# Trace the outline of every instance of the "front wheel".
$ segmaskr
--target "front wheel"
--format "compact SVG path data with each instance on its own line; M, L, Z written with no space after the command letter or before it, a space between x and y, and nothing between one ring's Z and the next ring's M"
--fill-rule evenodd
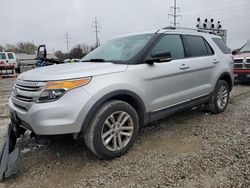
M132 146L136 139L138 135L139 127L139 122L138 115L134 108L129 104L125 102L116 100L113 100L108 102L101 106L92 119L90 126L85 130L84 135L85 142L88 148L95 154L99 157L103 159L110 159L121 156L127 152Z
M210 102L207 104L206 109L212 113L217 114L225 111L226 107L227 107L229 99L229 95L230 91L229 90L229 86L227 82L223 80L219 80L217 83L211 99L210 98Z

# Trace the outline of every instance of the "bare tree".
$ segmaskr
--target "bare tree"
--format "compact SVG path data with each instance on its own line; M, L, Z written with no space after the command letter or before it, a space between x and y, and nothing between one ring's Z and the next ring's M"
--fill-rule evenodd
M91 46L88 45L84 43L80 45L82 46L81 47L83 51L84 56L85 55L88 54L91 50Z
M87 45L87 44L84 43L80 45L80 44L75 45L72 49L71 48L69 55L68 53L64 53L61 51L56 51L54 54L58 59L63 60L67 59L68 58L74 58L79 59L83 57L95 48L92 46Z
M15 52L15 54L18 50L16 46L12 44L5 44L4 50L6 51Z
M73 48L71 49L69 54L70 58L75 58L79 59L83 57L84 56L83 52L83 48L82 50L81 45L77 44L79 45L77 45Z
M68 54L66 54L61 51L56 51L54 54L58 59L62 61L63 60L67 58L68 56Z
M33 43L27 42L18 42L17 44L17 48L19 53L24 53L33 54L35 53L37 48Z

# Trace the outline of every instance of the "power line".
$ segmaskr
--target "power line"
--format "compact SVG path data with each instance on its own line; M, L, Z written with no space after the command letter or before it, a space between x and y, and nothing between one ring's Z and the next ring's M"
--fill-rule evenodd
M94 28L94 31L92 32L95 32L96 42L96 47L98 47L100 45L100 41L98 35L98 34L100 31L101 25L100 27L100 22L97 21L97 18L95 18L95 20L93 22L92 28Z
M176 25L180 24L178 23L177 22L177 18L180 17L181 17L181 15L177 15L177 10L180 10L180 7L177 7L176 2L176 0L174 0L174 6L171 6L171 10L175 11L173 13L172 15L172 13L168 14L169 17L173 17L173 22L170 23L174 25L174 27L176 27Z
M67 48L67 53L69 53L69 37L70 37L68 33L66 31L65 37Z

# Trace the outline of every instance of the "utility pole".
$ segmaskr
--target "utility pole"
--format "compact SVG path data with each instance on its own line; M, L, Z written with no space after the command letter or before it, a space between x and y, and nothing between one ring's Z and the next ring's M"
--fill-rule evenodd
M98 33L101 31L99 29L101 28L100 24L101 23L97 21L97 18L95 18L95 20L93 22L92 28L94 28L93 32L95 32L96 42L96 47L98 47L100 45L100 41L98 35Z
M67 48L67 53L69 53L69 37L70 37L68 33L66 31L65 37Z
M179 23L177 23L177 18L180 17L181 17L181 15L177 15L177 10L180 10L180 7L177 7L177 5L176 0L174 0L174 6L171 6L171 12L173 9L173 15L172 13L168 14L169 17L173 17L173 22L171 22L171 26L173 24L175 28Z

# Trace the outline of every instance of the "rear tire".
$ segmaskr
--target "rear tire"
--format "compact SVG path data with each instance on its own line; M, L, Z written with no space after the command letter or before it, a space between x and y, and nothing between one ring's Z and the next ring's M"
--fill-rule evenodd
M219 80L216 85L215 89L211 98L209 102L206 106L206 110L212 113L217 114L225 111L226 108L228 104L230 90L229 89L229 85L226 81L222 80Z
M121 156L127 152L131 148L138 136L139 128L139 120L138 115L134 108L129 104L125 102L116 100L112 100L107 102L100 107L93 117L91 122L88 128L84 132L84 139L87 146L92 152L100 158L105 159L110 159Z

